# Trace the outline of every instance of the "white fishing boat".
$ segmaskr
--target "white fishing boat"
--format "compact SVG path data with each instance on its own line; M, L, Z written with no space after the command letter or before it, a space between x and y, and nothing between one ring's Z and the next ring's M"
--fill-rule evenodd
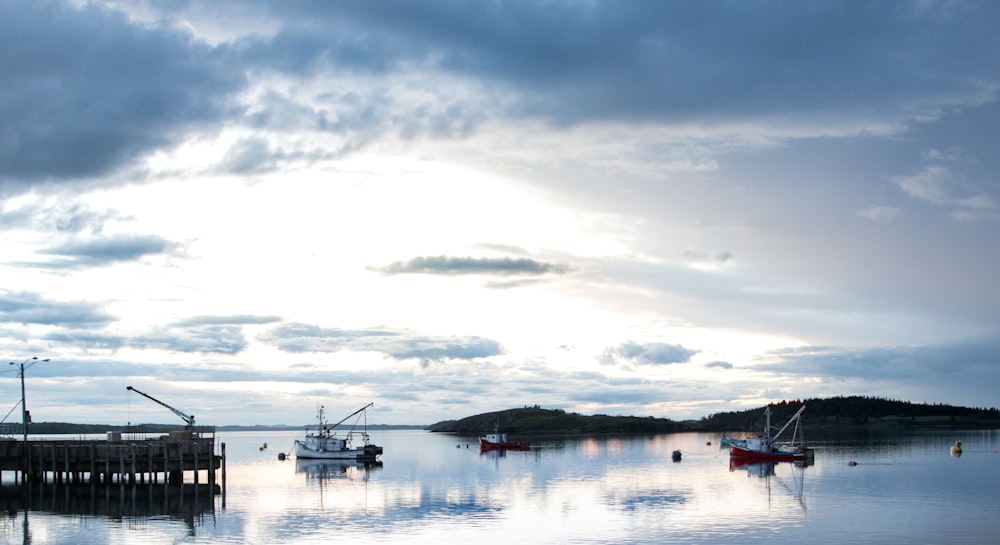
M382 447L371 444L369 436L365 426L358 432L354 426L340 435L334 429L347 420L366 411L374 403L370 403L331 426L327 424L324 414L324 407L320 406L318 410L318 427L316 431L311 431L307 429L304 438L295 440L294 445L295 457L303 459L349 460L360 461L374 461L383 451ZM360 442L360 446L355 446L355 442Z

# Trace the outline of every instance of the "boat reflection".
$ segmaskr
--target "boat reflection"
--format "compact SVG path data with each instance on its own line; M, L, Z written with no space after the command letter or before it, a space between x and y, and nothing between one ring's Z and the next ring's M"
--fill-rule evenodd
M772 478L783 488L789 492L799 503L804 510L805 504L803 499L804 485L804 471L810 464L804 461L786 462L771 461L767 462L762 462L744 459L731 458L729 468L731 472L738 470L747 472L748 477L755 477L765 482L769 503L771 500L772 488L771 484ZM779 468L790 468L792 484L788 483L784 476L786 472L782 469L782 476L778 476Z
M295 458L295 474L304 474L307 480L324 480L341 479L352 480L359 477L367 479L371 472L382 468L383 462L376 460L361 461L345 460L330 460Z
M730 471L741 470L747 471L748 476L763 477L771 476L775 474L775 467L779 462L772 461L770 462L756 462L749 459L741 458L730 458L729 467Z

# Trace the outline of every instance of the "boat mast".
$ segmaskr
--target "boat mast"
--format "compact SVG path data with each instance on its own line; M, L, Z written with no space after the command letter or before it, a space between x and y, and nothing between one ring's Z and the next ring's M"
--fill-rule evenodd
M769 449L771 446L771 422L770 424L771 410L770 405L765 406L765 417L764 438L766 441L766 447Z

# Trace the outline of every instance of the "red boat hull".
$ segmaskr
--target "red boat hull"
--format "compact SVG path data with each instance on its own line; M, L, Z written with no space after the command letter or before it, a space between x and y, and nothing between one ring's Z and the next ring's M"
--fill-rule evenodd
M480 438L480 443L481 449L486 450L530 450L530 442L526 441L489 442L484 439Z
M803 451L778 451L764 452L752 450L736 445L730 445L729 450L731 458L740 458L748 463L754 461L766 462L771 461L795 461L806 460L807 454Z

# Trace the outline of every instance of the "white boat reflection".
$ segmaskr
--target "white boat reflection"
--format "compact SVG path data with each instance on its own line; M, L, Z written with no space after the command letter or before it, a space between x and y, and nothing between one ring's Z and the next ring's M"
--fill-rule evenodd
M341 479L352 480L359 477L367 480L371 471L381 469L382 461L372 460L368 461L312 459L296 458L295 463L295 474L304 474L307 479L327 480L332 479Z

